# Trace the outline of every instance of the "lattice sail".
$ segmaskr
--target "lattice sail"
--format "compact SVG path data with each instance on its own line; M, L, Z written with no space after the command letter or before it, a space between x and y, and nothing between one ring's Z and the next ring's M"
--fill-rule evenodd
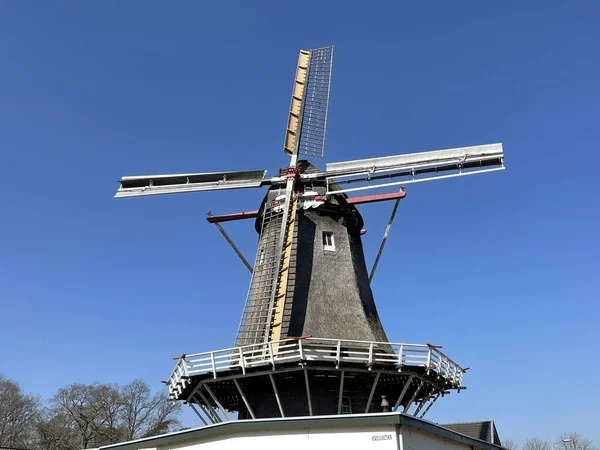
M326 131L334 48L331 46L307 51L301 50L299 56L292 97L284 147L285 152L289 154L301 154L316 157L324 157Z
M298 154L302 154L315 157L324 157L326 129L328 114L334 47L330 47L311 50L311 54L308 75L308 81L306 89L298 150Z
M235 345L240 346L260 343L266 341L265 337L269 331L272 308L272 293L278 280L278 276L281 253L281 247L280 236L284 213L283 207L272 202L265 203L263 212L260 239L251 281L246 301L236 336Z

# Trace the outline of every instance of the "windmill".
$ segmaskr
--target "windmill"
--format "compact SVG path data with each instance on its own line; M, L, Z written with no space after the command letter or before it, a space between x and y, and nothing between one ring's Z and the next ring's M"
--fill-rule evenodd
M384 411L388 408L423 417L436 400L453 390L463 390L462 378L466 370L431 344L406 344L389 342L379 319L370 286L372 277L400 200L405 197L404 184L504 170L502 144L493 144L331 163L322 172L304 157L324 157L326 131L334 47L300 51L294 81L283 150L290 156L290 165L274 176L266 177L267 170L123 177L115 198L217 190L269 187L259 209L247 212L215 216L209 213L208 221L216 225L253 274L233 347L228 349L180 356L167 384L172 398L188 403L204 423L217 423L231 418L231 411L238 412L240 418L334 414ZM362 248L363 220L357 208L358 204L395 200L393 211L373 269L368 273ZM220 224L224 222L253 218L259 236L255 262L250 266ZM403 188L394 192L356 197L355 193L377 189L395 189L399 186Z

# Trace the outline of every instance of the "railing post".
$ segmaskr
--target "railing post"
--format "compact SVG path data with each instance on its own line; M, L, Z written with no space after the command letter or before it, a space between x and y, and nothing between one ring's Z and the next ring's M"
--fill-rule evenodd
M217 377L216 370L216 366L214 352L210 352L212 365L213 376L215 380Z
M426 369L427 367L427 373L429 374L431 363L432 348L428 346L428 353L427 364Z
M370 371L373 365L373 352L374 344L372 343L370 343L369 348L369 353L368 362L367 366Z
M187 363L184 356L181 360L182 361L184 374L185 376L189 376L187 365Z
M336 369L339 369L341 354L341 341L339 340L337 341L336 350Z
M240 347L238 348L239 354L239 363L242 369L242 371L244 375L246 374L245 361L242 348Z
M404 346L402 345L399 346L398 360L398 364L401 368L403 365L403 352Z
M186 380L182 378L181 360L180 360L177 367L177 379L176 383L177 389L179 396L183 392L184 384Z
M303 362L304 358L305 360L304 356L304 352L302 344L302 339L298 339L298 343L299 349L300 358Z
M272 365L272 369L275 370L275 362L274 360L272 343L270 340L268 343L268 349L270 360Z

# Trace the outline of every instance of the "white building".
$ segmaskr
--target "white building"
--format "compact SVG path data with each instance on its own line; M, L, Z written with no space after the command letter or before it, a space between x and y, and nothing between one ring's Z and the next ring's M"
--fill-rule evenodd
M206 450L221 449L268 450L272 449L283 450L351 449L406 450L502 450L494 428L490 434L494 443L464 435L434 423L414 417L395 412L393 413L362 414L331 416L279 418L231 421L113 445L102 447L98 450ZM487 422L493 427L493 422Z

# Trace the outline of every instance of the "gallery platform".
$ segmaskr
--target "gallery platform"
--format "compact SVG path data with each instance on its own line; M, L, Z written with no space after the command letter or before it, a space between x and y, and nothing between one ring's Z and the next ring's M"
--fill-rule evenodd
M423 418L437 399L453 391L463 390L463 376L466 370L440 351L439 347L428 344L417 344L339 340L308 337L289 339L261 344L237 347L209 352L180 355L169 379L165 381L172 399L185 401L205 424L232 420L236 412L238 418L256 418L386 412L386 403L389 411L396 411Z

